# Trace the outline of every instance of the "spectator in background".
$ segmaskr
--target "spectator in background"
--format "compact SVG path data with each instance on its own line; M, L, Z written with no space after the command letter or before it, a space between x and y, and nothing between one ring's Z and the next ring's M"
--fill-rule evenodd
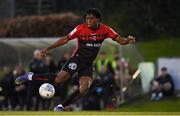
M47 72L50 73L56 73L57 71L57 67L53 59L50 55L49 55L45 57L45 64L47 68Z
M62 67L66 62L67 61L69 60L71 56L69 52L67 51L66 51L63 56L63 58L58 61L58 70L61 70Z
M41 55L40 49L39 51L38 49L34 51L33 56L34 54L32 61L30 63L29 67L31 72L33 72L35 74L40 74L47 73L47 69L44 61Z
M26 101L23 99L26 98L27 92L27 83L22 83L24 84L16 85L15 86L16 101L15 99L16 103L16 107L17 105L16 109L19 110L17 109L23 110L26 106ZM21 75L24 75L25 73L25 72L21 66L20 65L16 65L13 71L13 74L15 78L16 78Z
M112 107L116 107L112 105L112 99L115 95L115 80L113 74L108 70L107 66L103 65L101 68L99 75L99 79L101 83L102 81L103 85L104 94L103 97L105 98L104 101L105 105L104 103L105 107L109 108L108 107L114 108Z
M32 83L30 80L28 83L28 91L27 98L28 102L26 103L30 106L28 106L28 110L32 108L31 103L33 106L32 101L33 103L32 98L33 94L36 96L34 96L35 98L35 110L39 110L39 105L42 104L42 109L44 109L42 110L47 109L45 104L45 100L44 99L40 97L39 92L39 87L44 83L37 81ZM33 56L34 54L32 61L30 63L29 67L31 72L33 72L35 74L43 74L48 72L46 65L41 55L40 50L39 51L38 49L34 51ZM32 93L33 92L35 93Z
M116 56L115 63L116 64L115 67L116 65L115 69L114 73L115 72L114 76L115 74L115 78L116 82L115 80L117 87L117 88L121 88L120 87L121 83L123 85L121 87L124 86L128 85L128 81L131 79L130 74L130 69L129 62L123 58L117 57Z
M113 60L112 58L109 62L109 69L112 74L115 75L116 68L118 67L118 60L121 60L121 56L119 52L120 51L116 51L113 55Z
M168 74L167 69L166 67L162 67L161 70L161 75L159 77L152 81L152 89L151 100L159 100L164 96L169 96L173 95L174 91L174 84L172 80L172 78L170 74Z
M122 60L118 57L116 57L115 61L114 65L115 63L114 75L116 86L119 90L121 86L119 85L123 82L121 82L124 78L123 72L122 68L123 70L123 64Z
M108 69L109 71L109 66L108 68L109 63L109 59L107 57L105 52L103 51L102 50L99 54L99 56L96 62L95 63L95 69L98 75L99 74L100 74L102 66L106 66Z
M1 81L1 84L3 92L2 91L4 98L5 96L5 98L2 105L3 109L8 110L14 109L15 107L15 102L14 98L15 86L13 74L8 66L4 66L3 69L3 77Z
M126 80L129 80L131 78L130 75L131 69L128 61L126 59L123 64L125 65L123 65L124 67L124 75Z

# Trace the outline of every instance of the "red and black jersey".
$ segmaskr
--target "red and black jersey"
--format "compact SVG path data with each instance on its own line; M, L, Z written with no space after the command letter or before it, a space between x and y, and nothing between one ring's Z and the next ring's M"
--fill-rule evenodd
M75 29L71 31L68 35L69 40L71 40L77 38L77 46L75 50L74 51L74 56L78 56L81 59L85 61L92 62L93 62L97 55L102 43L106 38L110 38L114 40L118 35L118 34L109 27L106 25L101 23L97 29L95 30L89 28L86 23L82 24L81 24L75 27Z

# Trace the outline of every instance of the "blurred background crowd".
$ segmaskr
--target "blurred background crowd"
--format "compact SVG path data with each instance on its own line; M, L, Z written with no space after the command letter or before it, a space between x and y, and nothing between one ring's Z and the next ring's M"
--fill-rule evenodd
M71 53L67 51L64 53L63 58L58 61L54 61L52 55L49 55L44 58L42 58L40 51L38 49L34 51L32 60L30 61L29 65L26 70L20 65L17 64L15 67L3 66L3 76L0 83L1 93L1 98L3 99L0 103L0 107L4 110L48 110L62 102L67 96L69 94L78 89L78 74L74 74L71 79L59 85L55 86L56 93L54 98L48 100L41 98L38 92L39 88L43 83L37 82L28 82L24 84L19 85L15 85L14 81L17 77L26 73L26 71L30 71L36 74L53 73L57 73L62 67L67 60L71 57ZM129 81L131 80L130 72L133 71L130 66L127 60L121 57L118 51L113 54L113 58L111 59L108 58L106 52L101 51L97 59L94 64L94 71L95 69L94 77L94 81L92 87L88 93L80 102L76 104L77 106L72 108L78 109L95 110L99 110L103 108L115 108L123 98L116 97L121 95L120 91L123 86L127 86Z

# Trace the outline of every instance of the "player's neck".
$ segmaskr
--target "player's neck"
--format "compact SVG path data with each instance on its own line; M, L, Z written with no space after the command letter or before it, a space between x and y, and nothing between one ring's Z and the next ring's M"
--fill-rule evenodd
M98 23L92 27L89 27L91 28L89 29L96 30L100 27L100 23Z

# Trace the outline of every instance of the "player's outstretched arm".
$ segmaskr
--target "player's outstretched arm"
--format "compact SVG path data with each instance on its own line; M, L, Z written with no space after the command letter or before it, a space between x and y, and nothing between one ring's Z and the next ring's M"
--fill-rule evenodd
M47 47L41 50L41 52L42 56L46 56L48 52L48 51L52 49L63 45L67 43L69 40L67 36L63 37L59 39L55 42Z
M122 36L117 36L115 39L115 41L122 45L127 45L128 44L135 43L135 37L131 36L129 36L126 38L120 37Z

